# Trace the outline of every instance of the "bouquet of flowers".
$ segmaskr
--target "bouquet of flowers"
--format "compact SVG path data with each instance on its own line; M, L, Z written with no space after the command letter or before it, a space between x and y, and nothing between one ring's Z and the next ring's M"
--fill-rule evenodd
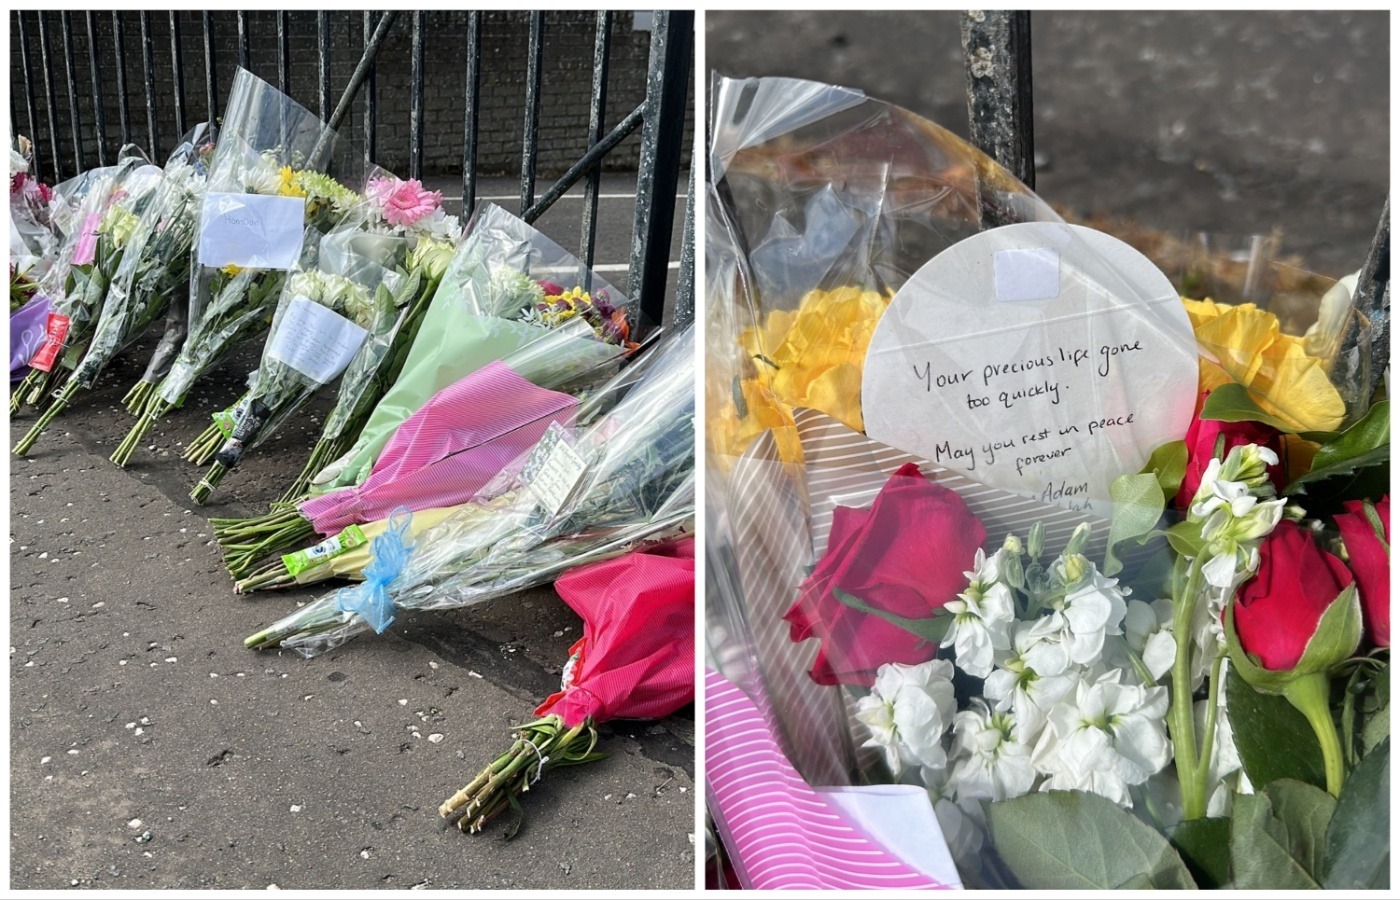
M382 315L375 322L375 340L362 342L346 366L355 368L348 386L353 394L361 391L375 367L392 353L392 345L400 334L413 330L417 321L405 321L426 307L426 303L413 303L423 294L420 276L404 270L419 240L439 246L454 244L461 234L457 219L442 212L440 192L426 192L418 181L403 182L385 174L370 179L366 199L322 244L322 255L340 268L359 260L377 271L410 276L394 294L393 315ZM241 417L254 441L271 432L248 413L256 386L225 413L215 416L215 424L189 446L185 457L198 464L207 464L214 455L232 453L225 440L231 440L236 418ZM237 459L231 456L218 461L204 481L213 488ZM238 456L251 447L248 438L243 438ZM275 325L269 343L280 333ZM249 378L256 383L259 377L256 373ZM299 401L283 415L293 412Z
M39 292L50 301L44 339L29 360L30 373L11 397L11 412L16 412L21 404L41 405L64 368L72 368L91 333L102 305L106 289L148 198L160 181L161 170L148 164L139 150L130 145L124 148L116 166L92 170L59 186L60 197L73 199L56 205L61 228L66 227L66 237L56 261L39 285Z
M16 139L21 149L10 150L10 310L12 315L30 301L57 248L49 211L54 195L53 189L29 174L32 146L27 138L21 136Z
M615 407L572 441L566 429L552 427L522 463L502 472L499 483L482 490L492 500L466 505L408 547L404 541L409 522L402 521L375 539L364 584L317 600L244 641L249 648L284 646L310 657L336 647L367 630L382 632L393 620L396 609L442 609L474 604L550 581L570 567L624 553L640 543L675 535L689 526L694 514L694 331L688 327L670 336Z
M187 336L170 370L149 396L137 422L111 458L123 467L152 425L182 403L197 380L226 357L241 342L261 334L269 326L287 274L308 249L307 240L329 232L359 201L359 195L341 182L360 183L361 155L336 137L317 117L244 69L237 72L195 232Z
M455 823L462 832L480 833L489 822L510 809L517 813L506 833L508 839L518 831L523 816L518 799L554 767L587 763L605 756L595 751L598 740L597 726L613 719L661 719L694 700L694 538L645 547L623 556L569 571L554 584L559 596L584 619L583 636L571 649L560 689L535 710L536 719L517 727L514 744L438 808L446 827Z
M634 383L639 360L624 375L607 379L621 357L597 356L578 340L590 331L585 322L576 320L548 333L498 362L490 363L440 392L399 427L364 484L334 490L302 502L285 527L307 526L329 537L313 546L272 560L235 582L238 593L287 587L337 576L357 578L369 561L366 539L384 532L390 516L399 509L415 513L410 524L414 535L432 526L457 506L495 497L488 489L500 490L502 467L532 450L554 423L567 427L585 426L609 410ZM225 553L248 552L230 542Z
M636 345L629 339L636 325L633 305L614 305L615 290L546 236L497 206L487 204L477 209L437 288L396 379L367 416L352 448L317 472L307 493L264 515L251 520L215 521L215 531L235 579L248 574L253 564L270 555L294 549L314 533L309 523L294 508L311 497L362 483L372 472L376 459L400 425L439 391L563 326L582 321L585 325L559 350L569 362L563 372L590 371ZM567 291L549 278L570 280L577 286Z
M709 430L710 667L707 761L711 811L743 886L1123 888L1383 886L1388 881L1388 606L1388 407L1343 365L1349 293L1335 316L1324 309L1310 341L1261 307L1188 300L1147 261L1107 236L1056 222L1030 192L983 155L930 123L856 92L780 78L719 83L714 128ZM797 867L775 855L792 841L811 851Z
M151 192L118 200L113 210L126 208L122 215L108 215L130 225L130 216L140 214L123 247L116 248L119 261L107 286L101 311L86 350L47 409L14 450L24 456L51 422L67 407L80 387L91 388L113 357L142 334L167 310L174 295L187 288L189 253L193 227L213 144L209 125L199 125L171 155L159 183ZM122 232L116 228L108 243L116 244Z

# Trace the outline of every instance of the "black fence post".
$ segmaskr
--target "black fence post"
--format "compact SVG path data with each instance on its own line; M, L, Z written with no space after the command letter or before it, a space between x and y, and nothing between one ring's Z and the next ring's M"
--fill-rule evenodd
M1358 400L1368 403L1378 387L1390 361L1390 310L1389 287L1390 237L1389 201L1387 196L1373 240L1359 275L1351 309L1356 313L1346 324L1338 351L1334 358L1332 380L1344 382L1361 379L1365 393ZM1369 353L1363 356L1367 348L1363 347L1364 339L1369 339Z
M695 15L690 11L657 11L654 15L647 88L647 115L644 121L637 179L636 209L627 293L640 299L642 318L654 326L662 322L681 158L684 151L684 133Z
M1033 190L1035 181L1031 63L1031 30L1030 13L1025 11L970 11L963 16L961 32L966 71L971 142ZM996 227L1010 220L997 199L995 187L982 179L978 173L983 228Z

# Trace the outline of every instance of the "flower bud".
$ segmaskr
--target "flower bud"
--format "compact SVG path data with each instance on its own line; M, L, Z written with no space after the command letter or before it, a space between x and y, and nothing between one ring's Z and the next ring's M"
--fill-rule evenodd
M1009 555L1018 556L1022 555L1024 551L1022 542L1018 536L1014 534L1008 534L1005 539L1003 544L1003 548Z
M1038 559L1043 551L1044 543L1044 527L1042 522L1038 521L1031 526L1028 536L1028 552L1032 560Z
M1273 497L1277 493L1274 485L1270 478L1270 466L1278 466L1279 458L1276 452L1268 447L1255 444L1244 444L1233 447L1222 464L1219 475L1219 480L1241 482L1248 486L1251 493L1261 497Z
M409 269L421 272L423 277L430 280L436 280L442 277L453 256L454 250L450 244L430 239L420 239L410 255Z
M1082 555L1078 553L1066 553L1058 562L1054 568L1055 573L1066 587L1079 584L1087 577L1092 570L1092 564Z

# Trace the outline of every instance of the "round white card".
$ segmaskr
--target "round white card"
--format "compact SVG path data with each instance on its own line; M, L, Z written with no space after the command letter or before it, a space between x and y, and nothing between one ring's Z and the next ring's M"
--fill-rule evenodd
M1066 507L1111 515L1110 485L1118 476L1139 471L1157 445L1183 438L1193 413L1198 381L1196 345L1188 316L1172 284L1145 256L1114 237L1081 226L1041 222L1009 225L966 238L928 262L900 289L875 331L864 366L862 400L866 433L872 438L966 475L982 483Z

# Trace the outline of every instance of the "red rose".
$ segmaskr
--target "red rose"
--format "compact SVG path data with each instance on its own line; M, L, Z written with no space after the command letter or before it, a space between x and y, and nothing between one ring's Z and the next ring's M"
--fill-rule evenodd
M1234 624L1242 649L1257 658L1264 669L1279 671L1292 669L1297 665L1325 610L1353 580L1352 574L1341 560L1317 546L1309 532L1290 520L1283 520L1261 544L1259 572L1240 591L1234 609Z
M1382 524L1384 539L1378 534L1360 501L1348 501L1344 504L1345 512L1334 517L1349 558L1350 567L1356 578L1367 633L1375 646L1389 647L1389 499L1387 494L1374 508Z
M864 601L869 607L909 619L928 619L968 585L965 574L985 539L985 528L955 492L929 482L912 462L894 472L869 509L836 507L827 552L801 587L799 599L785 615L793 642L815 636L822 642L810 676L819 683L872 686L879 666L885 663L919 664L935 657L938 647L878 616L853 609L836 598L837 589Z
M1252 421L1228 422L1201 419L1200 412L1210 392L1202 392L1199 397L1196 412L1184 438L1188 456L1185 474L1174 502L1175 507L1183 511L1188 508L1200 484L1203 474L1215 456L1217 439L1223 434L1224 440L1221 459L1235 446L1254 444L1269 447L1283 460L1283 439L1281 433L1269 426ZM1281 491L1285 483L1282 463L1269 469L1270 478L1277 490Z

